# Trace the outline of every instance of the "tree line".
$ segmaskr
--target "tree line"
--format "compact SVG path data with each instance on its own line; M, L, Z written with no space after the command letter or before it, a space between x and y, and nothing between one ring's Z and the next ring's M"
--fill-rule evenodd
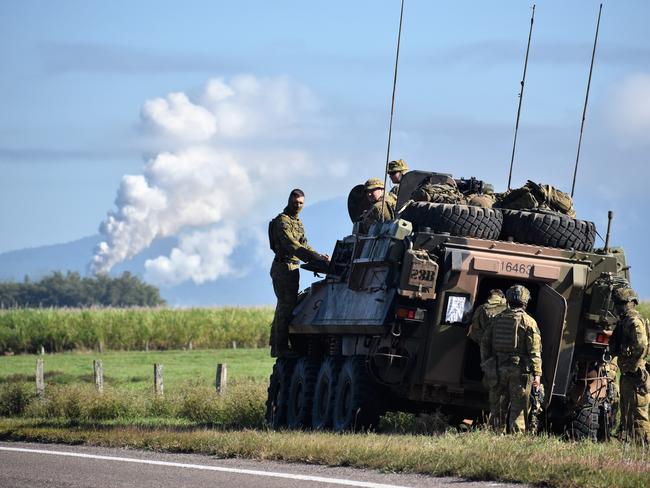
M129 272L125 272L120 276L114 278L104 274L91 277L81 277L78 272L69 272L65 273L58 271L46 276L37 281L33 281L26 277L23 282L0 282L0 308L79 307L101 306L112 307L124 307L141 306L150 307L164 305L164 301L160 296L159 289L146 283Z

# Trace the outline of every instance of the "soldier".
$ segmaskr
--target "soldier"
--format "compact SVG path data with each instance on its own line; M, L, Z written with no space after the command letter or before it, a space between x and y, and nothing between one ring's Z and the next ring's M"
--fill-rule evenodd
M270 343L272 357L283 356L291 354L289 347L288 327L296 304L299 287L299 261L309 262L321 260L329 263L329 256L320 254L310 247L306 239L303 225L298 216L304 205L304 192L299 189L293 189L290 194L287 205L283 211L269 223L269 238L270 246L275 254L270 273L277 302L275 313L271 329Z
M632 438L641 443L650 443L650 424L649 415L650 393L650 380L645 359L649 351L648 336L648 323L635 308L638 303L638 296L630 287L623 287L615 290L613 294L613 298L619 318L612 340L611 346L612 354L618 357L618 366L621 373L620 390L621 436L628 440Z
M408 172L409 168L405 161L401 159L398 160L390 161L388 165L388 173L392 183L393 183L393 186L389 192L393 194L397 197L399 189L399 185L403 176Z
M481 340L481 357L486 359L481 364L490 387L491 424L499 431L505 427L506 415L509 415L508 428L509 432L526 432L526 416L531 387L537 389L541 383L542 364L541 359L541 337L536 321L524 311L530 298L529 290L521 285L514 285L506 291L507 308L492 319Z
M383 220L384 221L394 219L395 208L397 201L396 196L391 193L385 194L383 182L378 178L370 178L365 184L368 199L372 206L362 215L360 230L363 233L367 233L373 223ZM384 202L385 195L385 203Z
M467 336L475 342L480 345L482 336L487 326L490 319L501 312L507 307L504 292L500 289L492 289L488 298L485 302L477 307L473 315L469 330Z

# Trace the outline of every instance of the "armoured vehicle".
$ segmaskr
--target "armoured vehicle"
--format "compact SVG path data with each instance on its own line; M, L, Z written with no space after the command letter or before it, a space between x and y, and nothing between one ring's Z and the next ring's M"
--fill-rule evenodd
M532 292L528 312L537 320L542 336L543 382L545 387L544 412L540 424L549 431L566 432L573 437L606 438L612 417L613 388L607 375L608 343L616 323L611 296L613 290L630 280L623 250L614 248L594 249L595 224L548 211L522 211L409 201L409 196L423 178L446 180L450 175L413 171L406 174L399 187L397 219L375 224L367 235L354 233L338 241L327 269L303 267L326 275L301 293L290 328L290 338L296 357L277 358L268 388L267 419L273 427L349 430L376 425L380 415L390 409L415 412L440 410L454 419L480 421L489 409L487 390L482 383L479 346L466 337L474 309L485 301L491 289L523 284ZM348 201L353 221L359 216L361 199L358 188L352 191Z

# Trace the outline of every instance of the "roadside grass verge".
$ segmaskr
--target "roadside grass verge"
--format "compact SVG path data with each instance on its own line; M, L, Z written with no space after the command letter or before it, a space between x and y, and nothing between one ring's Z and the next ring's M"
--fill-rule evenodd
M419 473L437 476L456 476L476 480L492 480L529 483L557 487L646 487L650 478L650 456L647 449L618 443L567 442L553 437L512 436L497 436L483 429L461 434L449 433L433 436L412 435L346 434L303 432L275 432L267 430L212 430L178 425L173 428L155 428L151 425L119 427L112 423L72 426L64 421L47 421L28 419L0 419L0 441L30 441L144 449L169 452L194 453L223 457L236 457L376 469L381 471Z
M92 363L95 358L103 361L104 384L109 387L127 390L150 391L153 387L153 363L163 364L165 388L169 391L177 388L190 379L207 385L214 384L217 363L225 363L228 367L228 376L230 380L251 379L258 381L267 381L271 372L274 360L269 356L268 348L261 349L240 349L161 351L140 352L136 351L92 352L68 352L41 356L24 354L11 356L0 356L0 386L4 384L25 382L34 385L36 359L44 359L46 390L55 385L78 384L93 384L93 372Z
M110 420L119 425L132 425L142 419L159 419L163 426L169 420L183 420L194 425L224 428L263 428L267 384L250 380L232 381L223 394L217 393L214 387L194 382L188 382L173 392L164 395L156 395L152 393L131 392L109 388L100 393L89 385L60 385L51 387L41 399L29 385L18 383L0 385L0 416L37 418L47 420L56 419L64 421L71 425L79 425Z
M267 347L273 312L272 307L225 307L220 308L171 309L165 308L14 309L0 310L0 354L11 353L35 353L43 346L47 352L60 352L70 350L155 350L205 348L230 348L233 341L240 347Z

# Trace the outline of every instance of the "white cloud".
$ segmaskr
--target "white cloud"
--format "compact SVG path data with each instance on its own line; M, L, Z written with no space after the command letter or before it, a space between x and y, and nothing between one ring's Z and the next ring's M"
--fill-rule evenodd
M159 131L164 136L169 136L188 141L205 141L214 135L217 130L217 123L213 114L204 107L192 103L184 93L177 92L168 94L166 98L159 98L146 101L140 114L146 126L155 131Z
M650 74L639 74L627 78L617 89L614 95L612 105L612 121L615 129L623 143L627 145L646 144L650 143Z
M110 212L100 228L105 239L97 249L90 268L95 272L107 272L115 265L138 254L158 238L181 235L178 246L170 254L146 261L146 278L159 285L176 284L186 280L202 283L241 270L232 270L229 261L236 239L256 212L275 214L279 209L267 209L268 199L281 194L282 201L291 187L308 179L321 181L323 177L345 176L349 166L341 160L318 165L310 152L299 147L297 134L302 134L304 126L317 117L318 104L309 89L285 77L261 78L245 75L226 82L222 77L209 80L198 102L193 102L183 93L178 92L146 102L142 110L142 120L157 145L157 155L147 162L141 175L128 175L123 178L115 203L118 209ZM279 137L290 141L281 145L269 142Z
M100 246L93 259L92 268L94 272L106 272L116 264L136 255L151 244L157 238L175 235L184 228L204 226L236 218L234 208L245 214L255 200L248 174L232 155L204 147L192 147L177 153L162 153L148 163L142 176L124 176L116 201L119 210L110 213L100 229L107 239Z
M169 286L191 280L197 284L201 284L233 273L229 259L237 243L237 233L233 227L223 227L218 229L211 229L207 231L197 231L181 237L178 247L173 249L169 257L162 256L145 262L145 279L159 285Z

